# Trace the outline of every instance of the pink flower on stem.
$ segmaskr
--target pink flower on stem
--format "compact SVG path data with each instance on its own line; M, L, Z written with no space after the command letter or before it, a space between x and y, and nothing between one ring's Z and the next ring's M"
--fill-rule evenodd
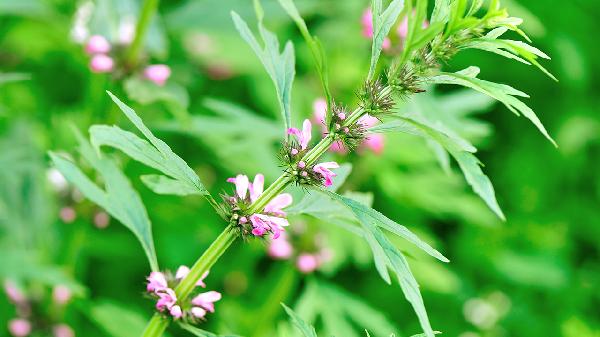
M190 271L189 267L185 266L186 265L182 265L177 269L175 277L177 280L181 280L186 277L189 273ZM196 285L201 287L205 289L206 285L203 280L208 276L209 272L210 271L206 271L197 282Z
M71 299L72 295L72 294L71 290L67 287L63 285L58 285L53 288L52 297L55 303L62 305L66 304Z
M248 185L249 193L250 191L250 198L251 202L253 202L263 193L264 187L264 176L261 174L257 174L254 179L253 182Z
M195 317L198 318L202 318L206 315L207 311L199 307L192 307L190 310L191 314Z
M287 193L282 193L277 196L270 201L264 208L264 212L272 214L277 216L284 217L287 215L282 209L287 207L291 205L293 201L291 194Z
M31 324L28 320L18 318L20 319L13 319L8 322L8 329L11 334L15 337L24 337L29 335L32 329L31 328Z
M288 221L284 218L274 216L270 216L262 214L253 214L250 218L253 227L252 234L256 236L262 236L270 231L273 232L273 239L279 238L285 227L289 225Z
M173 305L170 310L169 313L176 319L182 318L183 314L181 307L178 305Z
M103 36L99 35L94 35L89 38L87 43L85 47L85 51L90 55L103 54L107 54L111 50L111 46L107 39Z
M303 273L310 273L314 271L319 267L320 263L318 257L312 254L302 254L298 256L296 263L297 268Z
M59 324L54 326L52 330L53 332L53 336L56 337L73 337L75 336L74 332L71 327L65 324Z
M234 178L229 178L228 177L227 182L234 183L236 188L236 192L237 196L241 199L245 199L248 192L249 184L248 176L239 174Z
M367 148L371 149L375 154L381 154L383 150L384 146L384 136L380 134L374 134L368 136L365 140L362 145ZM363 124L367 128L371 127L377 124L379 121L378 119L369 115L365 115L359 119L359 123Z
M289 135L293 135L296 136L300 145L302 150L305 150L307 147L312 135L311 136L312 125L310 121L311 120L305 119L303 123L303 127L301 132L298 128L289 128L287 132Z
M219 301L222 297L221 293L214 291L207 292L201 293L194 297L191 302L193 306L199 307L212 313L214 313L214 302Z
M155 294L159 296L159 298L156 304L156 309L162 312L166 309L171 310L174 305L176 304L177 300L176 294L175 293L173 289L169 288L164 288L156 291L155 290Z
M361 19L361 23L363 28L362 32L364 37L366 37L372 39L373 37L373 29L372 12L370 8L369 8L364 11ZM387 37L385 37L383 41L382 47L385 51L391 47L391 40Z
M26 298L22 291L18 288L16 284L9 280L4 281L4 289L7 296L9 300L15 304L20 304L25 302Z
M114 67L114 62L112 58L106 55L102 54L98 54L93 56L90 62L90 68L92 72L99 73L104 73L112 71Z
M162 64L158 64L152 65L146 67L144 71L144 76L149 80L160 86L163 86L171 75L171 70L169 66Z
M147 287L147 291L150 292L156 292L160 290L162 290L168 287L167 281L165 275L161 272L157 272L155 271L150 273L149 277L147 279L148 282Z
M293 253L293 247L289 241L288 236L284 231L278 240L272 240L269 245L268 249L268 253L272 258L279 259L287 259L291 257Z
M319 174L325 179L324 186L328 187L332 185L333 181L332 178L338 175L331 171L331 169L339 168L339 165L335 162L324 162L322 163L316 164L313 168L314 172L318 173Z

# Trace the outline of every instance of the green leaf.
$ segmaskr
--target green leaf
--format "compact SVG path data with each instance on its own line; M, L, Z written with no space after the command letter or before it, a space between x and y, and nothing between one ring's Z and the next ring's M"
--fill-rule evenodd
M138 313L128 308L109 301L100 301L86 306L82 312L87 315L90 319L105 331L110 337L124 337L137 336L141 335L144 330L146 323L145 317Z
M72 161L51 151L49 154L54 164L69 182L75 185L83 195L103 208L112 216L118 220L135 234L142 246L147 256L152 270L157 272L158 266L151 230L151 223L141 199L127 178L120 170L114 161L105 156L101 157L81 135L77 133L79 140L79 151L83 158L104 178L105 190L101 189L76 166Z
M472 39L461 45L461 48L466 48L485 50L529 65L533 64L553 80L558 81L554 75L553 75L538 62L537 58L550 59L549 56L540 50L526 43L519 41L504 39L496 39L509 29L506 27L500 27L491 31L483 37Z
M311 35L309 32L306 24L295 5L293 0L279 0L279 2L286 12L294 21L298 27L302 35L309 47L322 85L328 106L328 111L331 111L332 97L329 87L328 78L327 61L323 47L317 37Z
M143 183L149 188L157 194L176 195L182 196L198 194L202 194L197 190L185 184L180 181L169 178L163 175L144 175L140 177Z
M430 22L431 24L440 23L446 24L448 22L450 13L450 0L435 0L434 8L433 9Z
M383 42L389 33L393 25L397 20L404 6L404 0L393 0L383 12L382 0L372 0L371 3L373 25L373 38L372 43L370 67L369 69L368 80L372 80L375 74L376 67L381 53Z
M557 146L556 142L552 139L533 110L515 96L528 97L528 95L509 86L475 78L479 72L479 68L472 66L455 73L449 73L443 72L438 75L430 77L428 80L432 83L441 84L453 84L468 87L483 93L501 102L511 111L518 115L522 114L531 121L546 138L555 146Z
M0 85L2 85L5 83L20 81L28 80L30 79L30 75L29 74L19 73L4 73L0 72Z
M288 40L282 53L280 53L279 43L276 35L265 28L262 23L262 16L257 9L259 33L265 47L261 47L245 21L236 13L232 11L231 15L236 28L242 37L250 46L261 62L274 83L280 108L281 114L283 118L286 130L291 127L291 91L295 73L295 61L293 44Z
M447 150L455 159L459 165L467 181L472 187L475 192L481 197L491 210L495 213L504 221L505 217L496 200L494 189L491 182L481 169L481 163L472 153L476 149L465 148L463 143L459 142L457 137L453 137L439 130L415 120L409 118L394 116L399 120L411 124L422 131L422 135L435 141Z
M307 323L301 318L291 309L284 304L282 302L281 304L287 313L290 317L290 321L294 324L304 337L317 337L316 331L315 331L314 327Z
M182 329L187 331L194 335L194 336L205 337L240 337L240 336L228 334L226 335L218 335L198 328L192 325L185 323L179 323L179 325Z
M339 195L335 193L323 190L322 193L327 194L331 198L341 203L352 211L362 226L363 234L372 249L377 270L381 276L387 283L392 283L387 268L391 268L397 276L402 290L415 311L420 322L421 326L428 337L432 337L433 333L418 285L405 258L402 254L379 229L379 226L409 241L430 255L444 262L449 262L444 256L424 242L403 226L397 224L380 213L353 200Z

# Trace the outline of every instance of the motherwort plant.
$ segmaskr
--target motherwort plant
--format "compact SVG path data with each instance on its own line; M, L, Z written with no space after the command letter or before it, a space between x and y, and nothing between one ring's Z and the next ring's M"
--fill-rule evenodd
M285 208L292 204L292 196L284 192L292 183L304 188L306 198L317 198L321 205L331 205L331 212L345 211L355 217L357 225L347 229L364 239L370 246L377 271L387 283L391 283L390 271L396 276L401 289L417 315L424 336L434 336L419 288L403 253L392 244L386 233L403 238L438 260L448 262L445 257L406 228L354 199L335 193L331 186L335 182L338 163L319 159L334 143L352 152L371 135L392 132L406 133L427 139L456 160L467 181L493 212L503 219L491 182L482 171L473 145L439 121L432 122L424 116L399 110L397 105L436 84L452 84L468 87L496 99L517 115L523 114L553 143L552 139L532 110L521 100L526 94L509 86L479 79L479 68L474 66L455 72L445 72L443 68L453 56L465 49L480 49L535 66L554 78L537 60L549 56L525 42L501 38L511 30L529 42L529 38L518 27L522 20L508 15L497 0L491 0L486 9L480 0L437 0L428 18L427 0L393 0L384 8L381 0L372 0L369 14L363 21L368 27L366 36L372 38L371 58L364 82L356 84L358 104L353 109L335 99L329 88L329 75L324 47L319 39L311 34L292 0L278 1L296 24L309 47L325 98L326 112L322 122L322 138L313 140L313 124L306 119L298 129L292 125L291 90L295 72L294 47L289 41L281 49L276 35L263 26L264 13L258 1L254 2L258 25L258 40L241 16L232 11L233 23L243 38L258 57L274 84L284 125L279 156L282 174L265 188L265 178L259 173L252 180L242 173L227 180L235 186L231 193L221 195L221 203L205 188L197 174L164 142L156 137L135 112L110 92L109 96L144 137L114 126L92 125L89 142L79 135L79 154L103 177L104 189L97 185L70 159L55 153L50 154L55 165L71 183L77 186L85 196L102 207L135 234L145 250L152 271L148 279L147 291L156 301L156 312L144 331L143 337L160 336L171 322L175 321L190 329L205 319L221 296L218 292L196 292L209 270L232 244L240 239L282 240L289 225ZM183 267L174 274L160 271L155 252L150 221L140 198L113 159L102 151L102 147L112 147L161 173L141 176L143 183L158 194L203 195L224 221L223 231L189 269ZM306 336L317 336L312 329L288 310ZM401 46L386 54L385 62L379 62L382 49L397 46L394 35L402 37ZM367 119L378 119L380 124L366 123Z

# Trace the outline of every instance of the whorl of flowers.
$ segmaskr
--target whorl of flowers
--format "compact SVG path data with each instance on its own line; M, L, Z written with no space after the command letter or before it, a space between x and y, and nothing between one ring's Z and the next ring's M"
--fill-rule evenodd
M282 210L293 203L292 195L286 193L280 194L273 198L264 208L261 212L251 214L247 214L246 211L252 203L256 201L263 192L264 188L264 176L261 174L257 174L251 183L246 175L239 174L235 177L226 180L235 185L235 194L232 196L224 196L231 221L237 224L242 236L252 235L258 237L263 237L270 232L273 236L273 239L277 239L289 224L286 218L286 213Z
M186 266L183 265L179 267L174 276L169 272L151 272L147 279L146 289L151 298L156 299L155 309L158 311L177 320L184 320L188 322L195 323L204 320L208 312L213 313L215 310L214 303L221 299L221 293L214 291L201 292L197 294L190 300L180 301L174 289L188 274L191 270ZM204 280L210 272L206 271L196 284L197 287L206 288Z

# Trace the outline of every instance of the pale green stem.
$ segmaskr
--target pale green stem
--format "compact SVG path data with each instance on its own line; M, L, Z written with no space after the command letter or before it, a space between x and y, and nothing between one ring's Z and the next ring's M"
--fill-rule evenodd
M145 0L142 8L141 13L136 26L135 35L134 39L127 52L125 61L128 68L134 68L137 64L139 60L139 55L144 43L147 31L154 15L158 7L159 0Z

